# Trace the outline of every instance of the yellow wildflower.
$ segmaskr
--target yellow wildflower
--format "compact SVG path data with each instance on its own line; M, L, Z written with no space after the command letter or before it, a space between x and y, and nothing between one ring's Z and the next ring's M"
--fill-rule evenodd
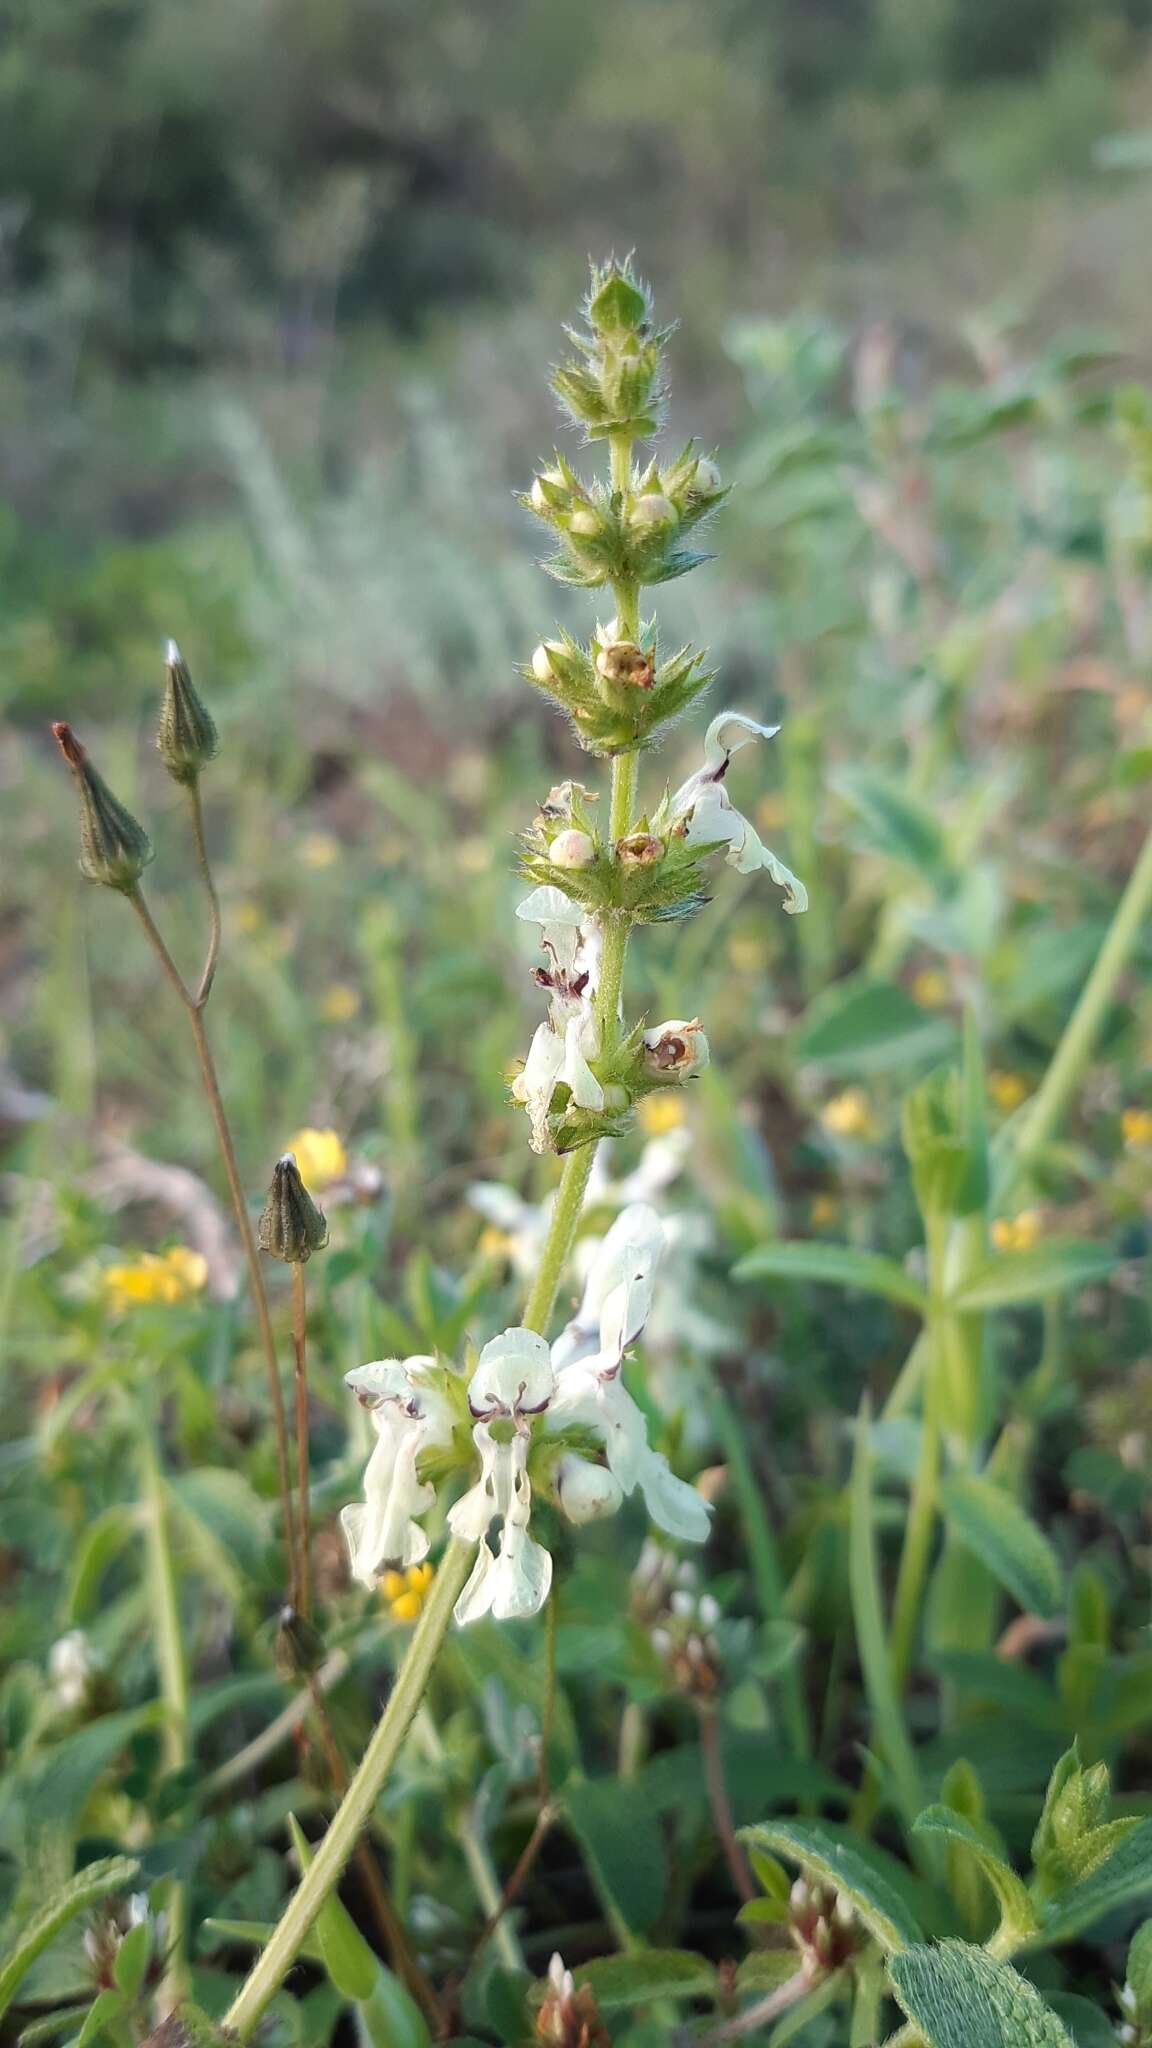
M260 904L250 899L244 899L236 904L232 914L237 932L243 935L251 935L260 930L264 922L264 916Z
M995 1106L1006 1114L1018 1108L1028 1095L1028 1087L1023 1077L1014 1072L995 1069L990 1072L988 1079L988 1091Z
M738 973L752 975L765 969L770 960L770 949L762 938L751 934L736 934L730 940L728 946L729 961Z
M514 1240L511 1234L492 1225L486 1225L480 1235L478 1249L482 1256L497 1259L504 1259L510 1256L514 1245Z
M864 1091L855 1087L850 1087L828 1101L820 1112L820 1119L826 1130L837 1137L867 1138L875 1135L875 1125L870 1103Z
M915 974L911 984L911 991L916 1002L926 1007L941 1007L947 1004L952 994L952 987L948 975L940 968L925 968Z
M301 864L316 871L328 869L337 863L341 854L340 842L331 833L317 831L306 834L300 842L298 852Z
M648 1137L658 1137L666 1135L684 1123L684 1107L682 1099L672 1090L663 1090L643 1098L637 1106L637 1122Z
M998 1218L991 1224L991 1240L996 1249L1007 1252L1021 1252L1031 1250L1037 1243L1042 1233L1042 1216L1039 1210L1031 1209L1019 1213L1015 1218Z
M433 1580L434 1572L432 1565L426 1562L401 1571L387 1570L380 1580L381 1590L388 1607L390 1618L401 1623L414 1622L420 1615Z
M348 1161L346 1150L340 1136L334 1129L305 1127L295 1133L284 1149L294 1154L301 1178L310 1191L319 1192L343 1177L347 1171Z
M133 1307L156 1304L179 1305L205 1287L208 1273L207 1263L202 1255L184 1246L177 1246L162 1254L144 1254L133 1263L108 1267L100 1277L105 1303L116 1313L122 1313Z
M785 808L782 798L777 794L771 793L762 797L756 809L755 820L756 826L770 832L779 829L785 821Z
M1152 1108L1129 1107L1123 1111L1121 1119L1121 1131L1125 1147L1134 1150L1152 1148Z
M836 1196L826 1191L813 1196L810 1209L810 1219L812 1227L819 1229L828 1227L835 1223L840 1213L840 1203Z
M321 1012L325 1021L336 1023L348 1022L356 1015L360 1007L360 997L358 991L348 984L334 983L325 991L321 1003Z

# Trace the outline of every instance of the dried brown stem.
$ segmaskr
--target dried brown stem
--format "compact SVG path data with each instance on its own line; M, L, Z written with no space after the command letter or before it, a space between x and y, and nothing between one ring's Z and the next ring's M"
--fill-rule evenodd
M297 1528L298 1550L297 1583L299 1612L305 1620L310 1619L312 1602L311 1576L310 1493L308 1409L306 1365L306 1303L303 1261L292 1262L292 1336L294 1363L295 1425L297 1467Z

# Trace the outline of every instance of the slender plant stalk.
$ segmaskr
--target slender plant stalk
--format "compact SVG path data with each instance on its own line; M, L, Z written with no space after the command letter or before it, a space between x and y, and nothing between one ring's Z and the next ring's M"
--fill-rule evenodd
M752 1879L737 1839L724 1771L719 1719L713 1706L703 1706L698 1712L699 1734L704 1780L711 1815L737 1894L746 1903L757 1897L757 1888Z
M292 1965L323 1902L335 1886L368 1819L420 1705L455 1604L474 1562L474 1546L455 1538L448 1545L385 1708L346 1793L312 1861L222 2023L242 2040L248 2039Z
M889 1639L889 1654L892 1683L897 1693L902 1690L910 1669L935 1530L941 1470L940 1398L946 1365L947 1311L943 1297L945 1224L928 1222L929 1309L925 1329L927 1363L924 1375L919 1459L912 1488L895 1591Z
M219 957L221 938L221 920L219 899L206 847L199 779L187 785L189 817L199 872L209 906L209 942L205 962L194 998L199 1009L204 1007L211 993Z
M297 1523L298 1559L296 1580L298 1609L304 1619L310 1619L312 1608L308 1404L306 1362L306 1299L303 1260L291 1262L292 1322L295 1408L294 1412L297 1467Z
M525 1327L544 1335L551 1318L564 1269L575 1237L596 1148L590 1144L568 1155L563 1168L540 1263L521 1318Z
M499 1879L485 1839L475 1824L474 1808L466 1806L456 1823L454 1831L467 1865L473 1888L487 1917L480 1938L481 1945L494 1932L504 1967L521 1972L527 1967L515 1931L502 1920L504 1905ZM414 1734L443 1776L447 1767L446 1753L433 1716L426 1705L422 1705L415 1718Z
M1021 1112L1009 1136L994 1190L998 1206L1006 1205L1060 1126L1092 1052L1118 984L1131 959L1143 929L1152 914L1152 834L1150 830L1094 964L1037 1093Z
M474 1969L489 1939L502 1932L505 1916L529 1876L541 1848L557 1817L557 1811L550 1803L541 1807L528 1840L501 1892L495 1906L481 1932L466 1971L466 1976Z
M246 1264L265 1364L273 1418L289 1597L298 1606L296 1582L296 1549L285 1410L272 1322L257 1246L243 1191L231 1133L204 1024L203 1011L205 1000L190 993L157 927L141 891L137 887L128 898L167 979L186 1011L208 1105L211 1113Z
M164 1765L168 1773L183 1771L189 1762L188 1716L189 1690L174 1563L171 1549L164 1481L152 1421L144 1419L141 1430L141 1488L148 1567L148 1581L157 1666L165 1712L162 1731ZM168 1958L159 2000L166 2013L188 1995L190 1986L187 1957L187 1903L183 1885L173 1878L168 1898Z
M228 1791L242 1779L252 1774L292 1736L310 1711L310 1695L306 1689L296 1694L273 1720L266 1725L251 1741L222 1764L202 1782L201 1796L206 1802ZM332 1690L346 1675L350 1667L350 1658L344 1650L337 1648L313 1676L316 1688L322 1696Z
M699 2048L720 2048L720 2044L747 2038L758 2033L774 2019L779 2017L796 2005L812 1989L811 1980L802 1970L786 1980L759 2002L731 2020L697 2038Z

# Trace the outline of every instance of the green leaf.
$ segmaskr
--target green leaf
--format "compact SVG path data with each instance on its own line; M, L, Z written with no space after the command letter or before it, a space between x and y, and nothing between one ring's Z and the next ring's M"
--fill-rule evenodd
M266 1505L239 1473L225 1468L204 1467L167 1480L167 1490L178 1507L189 1538L198 1552L201 1569L236 1601L250 1596L253 1583L259 1583L261 1562L269 1537L269 1515Z
M901 2007L923 2036L928 2048L1073 2048L1070 2036L1033 1986L1008 1964L997 1960L980 1947L950 1939L935 1946L912 1947L893 1957L888 1967L892 1986Z
M201 1924L201 1929L219 1936L221 1941L242 1943L263 1949L275 1928L275 1923L241 1918L208 1917ZM305 1939L298 1952L302 1958L316 1965L323 1965L323 1957L319 1942L313 1929Z
M848 1899L872 1936L888 1953L920 1941L921 1932L905 1902L884 1871L877 1854L861 1842L845 1840L819 1822L770 1821L740 1831L740 1838L752 1848L780 1853L801 1866L805 1873L833 1886Z
M1038 1920L1031 1898L1023 1882L970 1823L954 1810L942 1805L934 1805L918 1815L913 1832L944 1837L961 1844L971 1853L995 1893L1000 1909L1000 1925L990 1945L991 1952L999 1956L1007 1956L1016 1950L1037 1930Z
M998 1255L969 1273L949 1299L951 1306L965 1311L984 1310L1043 1300L1106 1279L1118 1261L1105 1248L1092 1242L1069 1239L1052 1239L1028 1251Z
M897 1802L908 1825L923 1805L918 1771L893 1678L885 1627L876 1550L872 1472L870 1419L867 1402L863 1403L857 1422L850 1496L849 1588L858 1649L877 1744L893 1780Z
M152 1949L152 1930L148 1920L143 1920L128 1929L119 1945L113 1966L114 1984L127 2005L131 2005L137 1997L143 1985Z
M740 1282L768 1277L821 1282L880 1295L926 1315L928 1301L923 1287L893 1260L847 1246L816 1241L779 1241L763 1244L744 1256L732 1270L732 1278Z
M1049 1619L1059 1611L1064 1593L1060 1565L1047 1538L1013 1498L985 1476L964 1473L946 1481L941 1491L944 1517L956 1538L967 1547L1025 1610Z
M950 1019L924 1011L899 985L852 976L829 987L813 1002L802 1022L794 1046L797 1058L859 1073L866 1070L883 1071L942 1057L955 1045L955 1027Z
M89 2009L75 2041L75 2048L86 2048L110 2025L118 2021L123 2023L127 2017L124 2000L119 1991L109 1988L100 1992Z
M739 1993L764 1995L776 1988L795 1974L798 1966L797 1952L792 1948L757 1950L743 1959L736 1972L736 1987Z
M1052 1903L1031 1946L1050 1946L1070 1939L1107 1914L1152 1894L1152 1818L1147 1818L1128 1832L1106 1860Z
M640 1787L614 1780L582 1781L570 1786L565 1795L565 1810L570 1824L584 1852L591 1874L616 1917L630 1933L646 1932L658 1919L666 1892L666 1857L663 1836L651 1807Z
M590 1987L601 2010L607 2012L627 2008L656 1999L714 1996L717 1984L716 1967L704 1957L689 1951L651 1949L595 1960L576 1969L573 1974L578 1985Z
M24 1976L32 1964L70 1919L110 1894L127 1889L140 1867L135 1859L117 1856L92 1863L74 1877L42 1907L0 1959L0 2015L7 2010Z
M944 833L934 812L912 799L905 791L873 770L842 769L833 776L833 787L855 810L865 830L855 836L871 848L894 859L923 877L939 876L947 867Z
M74 1626L87 1620L95 1608L100 1581L107 1567L133 1536L136 1526L135 1512L125 1504L107 1508L88 1525L79 1543L74 1557L67 1601L68 1621Z
M325 1968L334 1987L346 1997L358 2002L368 1999L374 1990L379 1965L377 1959L361 1935L335 1893L331 1891L325 1899L313 1923ZM311 1849L294 1815L288 1814L287 1823L297 1861L302 1875L309 1869L312 1859Z

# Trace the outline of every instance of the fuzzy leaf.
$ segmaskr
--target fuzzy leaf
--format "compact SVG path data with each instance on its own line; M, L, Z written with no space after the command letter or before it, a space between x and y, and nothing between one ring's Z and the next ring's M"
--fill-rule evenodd
M851 1903L865 1927L888 1953L920 1940L920 1931L904 1900L881 1868L874 1852L860 1844L841 1839L825 1826L814 1822L773 1821L739 1831L750 1848L782 1854L815 1877L837 1888Z
M573 1971L578 1984L592 1989L598 2006L605 2012L628 2008L653 1999L711 1997L716 1989L716 1967L704 1957L689 1951L648 1949L592 1961Z
M889 1970L893 1990L902 2008L921 2033L928 2048L1074 2048L1070 2035L1043 2001L1037 1989L1009 1965L990 1956L984 1949L951 1939L938 1945L911 1947L891 1959Z
M613 1780L573 1783L564 1797L569 1822L585 1853L592 1876L629 1929L643 1933L655 1923L663 1904L666 1886L666 1862L664 1842L654 1814L640 1788Z
M1152 1818L1142 1820L1124 1836L1112 1853L1087 1876L1062 1894L1050 1907L1037 1937L1028 1946L1048 1946L1067 1941L1107 1914L1152 1894Z
M739 1261L731 1275L739 1281L770 1277L816 1281L880 1295L926 1314L927 1299L922 1287L893 1260L844 1245L801 1241L782 1240L759 1246Z
M1116 1265L1115 1257L1097 1243L1067 1239L1053 1239L1025 1252L1001 1254L968 1274L950 1299L952 1306L966 1311L985 1310L1043 1300L1106 1279Z
M973 1856L996 1895L1001 1915L1000 1925L992 1945L994 1954L1006 1956L1022 1945L1037 1930L1038 1920L1030 1895L1019 1877L966 1819L948 1807L935 1805L920 1813L914 1825L914 1832L948 1838L963 1845Z
M94 1862L76 1874L39 1912L23 1929L0 1959L0 2014L7 2010L24 1976L32 1964L69 1920L111 1893L127 1890L139 1867L134 1859L118 1856Z
M1012 1497L986 1477L964 1473L946 1482L942 1492L943 1513L955 1537L970 1550L1024 1609L1047 1618L1059 1612L1063 1595L1062 1573L1056 1555L1046 1537Z

